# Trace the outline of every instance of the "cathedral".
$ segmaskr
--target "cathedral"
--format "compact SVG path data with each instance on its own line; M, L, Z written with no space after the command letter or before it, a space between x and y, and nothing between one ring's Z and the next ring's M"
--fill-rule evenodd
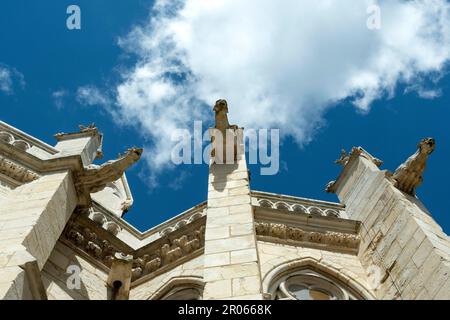
M145 232L140 232L121 217L133 204L132 187L127 183L126 170L140 159L143 149L131 148L116 159L93 164L94 160L102 158L102 142L104 137L94 125L80 127L77 132L55 134L56 143L52 146L0 120L0 299L73 300L412 300L450 299L450 240L417 197L415 191L422 181L427 160L436 146L432 137L421 141L416 152L394 171L382 169L382 162L361 147L355 147L348 153L344 151L336 162L342 167L341 173L325 189L339 197L338 203L265 192L251 189L241 128L228 124L226 101L220 99L214 108L216 123L211 132L231 132L232 139L225 141L212 139L213 150L209 166L208 191L206 200ZM232 144L233 163L222 163L224 143Z

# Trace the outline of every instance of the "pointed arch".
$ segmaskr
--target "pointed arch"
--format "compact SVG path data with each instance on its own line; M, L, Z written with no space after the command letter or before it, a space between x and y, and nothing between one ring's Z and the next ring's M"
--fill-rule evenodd
M298 259L284 262L273 268L263 277L263 292L269 294L274 299L274 287L278 285L282 280L303 270L310 270L318 274L323 276L325 280L331 281L338 287L343 288L359 299L370 300L374 300L375 297L371 291L345 272L345 270L338 270L333 267L322 262L312 257Z
M153 293L147 300L198 300L202 299L203 291L205 284L201 277L191 276L182 276L178 277L173 277Z

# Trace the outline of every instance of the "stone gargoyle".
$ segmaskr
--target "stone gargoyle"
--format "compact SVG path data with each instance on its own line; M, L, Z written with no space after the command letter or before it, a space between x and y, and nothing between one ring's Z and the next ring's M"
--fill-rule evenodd
M238 129L238 125L230 125L229 123L227 113L228 115L228 105L226 100L223 99L217 100L213 110L215 113L215 128L222 132L224 136L227 129Z
M423 182L423 173L426 167L426 163L429 156L435 149L435 139L431 138L426 138L421 141L418 145L418 149L415 154L408 158L406 162L400 165L391 177L394 181L394 185L400 190L410 195L415 196L416 192L416 188Z
M226 153L227 130L233 130L233 140L234 156L234 160L236 160L237 152L237 138L235 130L240 128L236 125L230 125L228 119L228 105L226 100L221 99L216 101L213 111L215 112L215 129L219 131L221 135L223 144L223 156L222 161L224 161ZM216 151L217 150L213 149L211 154L214 158L216 155ZM215 137L212 135L212 142L215 142Z
M129 167L140 159L143 149L139 148L129 148L126 153L118 158L119 159L109 161L101 165L96 165L92 164L84 168L77 176L77 180L76 187L86 193L94 193L103 190L107 184L118 180Z

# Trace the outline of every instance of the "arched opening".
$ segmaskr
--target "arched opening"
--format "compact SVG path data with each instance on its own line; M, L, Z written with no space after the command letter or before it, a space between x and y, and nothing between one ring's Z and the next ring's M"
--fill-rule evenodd
M373 295L361 285L343 273L323 265L314 259L310 258L288 262L273 269L264 277L263 285L264 291L270 295L271 299L278 300L370 300L374 299Z
M201 278L193 277L178 277L170 280L153 294L153 295L148 298L150 300L202 300L204 287L204 283Z

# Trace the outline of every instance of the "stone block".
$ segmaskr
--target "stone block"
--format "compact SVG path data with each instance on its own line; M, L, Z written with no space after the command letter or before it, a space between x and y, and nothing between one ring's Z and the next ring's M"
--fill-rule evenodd
M228 298L232 296L232 291L231 280L227 279L228 280L209 281L205 286L204 293L204 297L207 299L221 299Z
M204 263L205 267L213 267L218 266L229 265L230 263L230 253L228 252L223 252L225 253L207 254L204 257Z
M223 252L227 252L245 249L256 248L255 240L253 235L249 235L245 236L239 236L227 239L224 241L223 239L213 240L205 240L205 254L209 254Z
M216 228L211 227L207 229L206 228L205 236L205 240L211 240L228 238L230 235L230 227L226 226L222 226L224 227L214 227Z
M230 279L244 277L255 276L259 275L259 266L255 263L246 263L242 264L238 264L218 267L205 268L204 273L204 280L207 282L213 281Z
M259 277L260 276L253 276L249 277L246 277L236 278L232 280L232 292L233 296L241 296L252 295L261 293L261 284L260 286L261 281Z
M252 249L241 250L235 251L231 251L230 254L231 260L231 264L237 264L251 262L257 261L257 254L256 250L252 248Z

